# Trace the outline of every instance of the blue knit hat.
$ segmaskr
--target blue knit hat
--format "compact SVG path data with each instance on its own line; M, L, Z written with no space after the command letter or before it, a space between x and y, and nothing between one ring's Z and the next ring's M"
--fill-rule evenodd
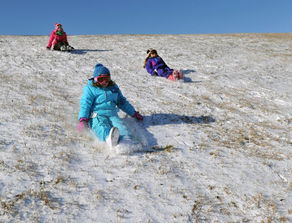
M101 64L96 64L95 67L93 74L91 79L92 79L101 75L110 75L110 73L109 69L104 66Z

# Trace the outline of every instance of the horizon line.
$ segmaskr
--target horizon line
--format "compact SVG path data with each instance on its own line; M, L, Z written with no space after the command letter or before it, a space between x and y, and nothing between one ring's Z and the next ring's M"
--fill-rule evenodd
M230 32L232 33L196 33L190 34L192 33L184 34L186 33L176 34L135 34L127 33L129 34L124 33L118 34L74 34L70 35L70 34L66 36L115 36L119 35L123 36L127 35L142 36L149 36L168 35L235 35L254 34L274 34L279 35L288 34L288 35L292 34L292 33L286 32L248 32L236 33ZM0 34L0 36L50 36L50 34L42 34L44 35L38 34Z

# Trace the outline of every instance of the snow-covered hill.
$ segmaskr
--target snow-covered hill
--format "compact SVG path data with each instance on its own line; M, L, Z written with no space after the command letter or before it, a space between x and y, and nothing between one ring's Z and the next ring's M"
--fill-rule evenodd
M98 36L69 36L69 43L78 50L71 53L53 52L45 49L49 36L0 36L0 222L120 222L133 223L142 222L287 222L292 221L292 62L292 34L238 34L234 35L120 35ZM117 155L95 140L88 134L80 134L75 131L82 88L90 76L96 63L102 63L111 70L112 76L130 102L146 117L143 123L135 123L154 152L144 152L125 155ZM142 68L146 49L154 47L170 67L184 70L185 83L175 83L163 78L152 77ZM130 122L134 121L125 117Z

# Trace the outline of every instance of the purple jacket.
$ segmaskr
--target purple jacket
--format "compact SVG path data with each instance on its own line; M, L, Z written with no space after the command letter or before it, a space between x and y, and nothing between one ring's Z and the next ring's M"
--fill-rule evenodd
M161 57L157 56L158 57L153 57L148 59L146 63L146 69L149 74L154 75L157 73L158 76L165 77L167 78L171 73L172 75L173 70L168 67Z

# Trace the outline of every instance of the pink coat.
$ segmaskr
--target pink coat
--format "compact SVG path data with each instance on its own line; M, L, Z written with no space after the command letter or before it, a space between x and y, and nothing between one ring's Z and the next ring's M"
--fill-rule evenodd
M50 36L50 37L47 47L50 48L56 44L60 42L63 42L68 43L67 38L67 36L65 32L63 32L63 34L61 36L56 34L56 31L58 30L53 30Z

